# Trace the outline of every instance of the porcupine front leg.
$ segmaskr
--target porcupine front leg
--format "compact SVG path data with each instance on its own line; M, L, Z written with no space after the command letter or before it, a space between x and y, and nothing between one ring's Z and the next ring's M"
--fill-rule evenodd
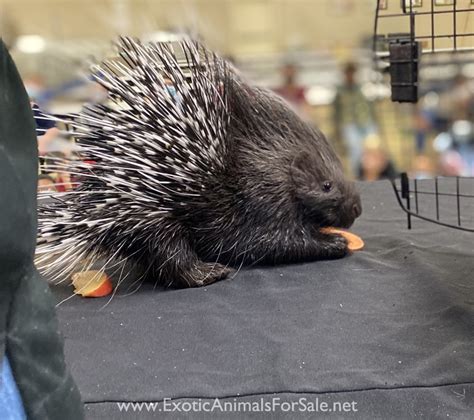
M317 229L311 236L315 244L315 248L312 253L319 259L335 259L342 258L349 253L348 243L346 238L341 235L337 234L329 234L321 232Z
M159 275L164 285L172 287L180 287L184 288L205 286L225 278L234 270L219 263L209 263L201 261L191 246L184 229L177 225L167 227L165 236L160 240L158 248L160 265L159 268Z
M246 256L253 260L248 262L260 262L270 264L280 264L327 259L336 259L345 257L349 252L347 240L343 236L336 234L326 234L317 230L310 232L303 231L290 235L288 233L282 234L278 234L271 240L263 239L254 244L253 251Z

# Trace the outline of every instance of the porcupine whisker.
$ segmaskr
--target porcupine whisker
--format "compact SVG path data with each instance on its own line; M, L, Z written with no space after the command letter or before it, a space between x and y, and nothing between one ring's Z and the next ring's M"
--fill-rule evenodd
M135 289L130 292L126 293L120 296L126 297L130 296L138 292L143 284L147 276L141 275L137 278L137 280L132 283L128 288L128 290L130 290L132 286L133 286L138 283L138 285Z
M242 260L238 268L237 269L230 278L230 279L234 279L240 272L244 264L245 259L243 257Z
M63 171L71 175L76 175L82 177L80 178L84 177L93 179L97 179L98 177L96 175L86 174L82 172L75 172L71 171L67 170L69 171Z
M169 257L158 267L156 271L158 271L167 263L177 255L180 253L180 250L177 250L176 252ZM152 268L152 266L153 260L152 262L147 269L144 274L144 277L147 277L146 276L151 268ZM171 281L168 286L168 288L171 283Z
M216 259L216 263L218 262L221 255L222 255L223 243L221 240L219 243L217 243L215 247L218 252ZM226 267L228 266L227 264Z
M218 253L215 259L213 268L213 270L218 263L219 265L219 260L221 255L222 255L223 242L221 240L220 245L218 244L215 246L218 251ZM224 267L227 268L230 266L230 262L228 261L225 265ZM232 249L231 247L229 250ZM206 278L208 277L207 275ZM225 252L227 252L226 250Z
M117 270L119 270L121 265L122 272L129 258L131 258L135 255L142 251L142 249L139 249L133 253L119 260L115 263L111 265L110 264L104 264L100 270L104 271L108 269L110 270L112 268L118 266ZM114 290L116 291L120 285L121 283L120 278ZM112 273L111 276L113 275Z
M83 191L71 190L69 191L57 191L49 192L51 198L55 198L56 196L73 195L85 195L83 196L92 195L98 195L109 194L113 191L109 190L105 190L87 191ZM42 194L46 192L41 192Z
M249 268L250 267L257 265L268 256L269 252L268 248L267 251L263 253L260 257L261 258L256 259L249 264Z
M219 252L214 263L215 265L218 264L222 251L223 245L223 243L222 240L219 248ZM230 261L227 261L227 262L224 267L226 270L230 265ZM230 278L232 279L236 276L234 275ZM241 269L239 268L240 269L236 271L238 271Z
M143 283L144 279L146 279L151 268L152 268L154 261L152 260L150 264L146 270L131 284L129 286L127 290L130 290L135 284L140 283L138 287L136 289L129 293L126 293L122 296L129 296L138 291L140 287Z
M88 271L93 264L95 260L94 255L90 255L86 248L83 253L79 255L75 254L71 255L70 262L68 266L64 266L60 275L64 278L59 282L55 284L61 283L67 280L77 268L85 258L90 264L84 267L82 267L82 271Z
M234 257L236 261L242 256L243 256L242 261L245 261L245 256L250 252L248 251L252 251L259 246L258 245L257 243L252 246L253 247L248 247L243 250L243 251L239 253ZM259 259L259 261L263 259L268 254L266 253L265 253L261 256L263 257ZM251 265L253 265L252 263Z
M124 278L123 276L123 272L126 266L127 262L127 258L123 258L113 265L109 267L109 269L114 266L115 266L119 267L110 275L114 276L117 271L120 270L119 278L115 286L111 295L106 304L101 307L101 309L104 309L112 300L115 296L123 281L129 276L131 272L129 269L126 274ZM106 267L105 264L104 264L101 270L105 271Z
M239 242L239 238L236 238L236 239L232 245L224 252L226 253L230 253L234 252L232 250L236 249L238 245Z
M105 309L110 303L116 295L117 292L119 288L123 281L125 281L130 274L130 271L127 271L127 272L123 278L123 272L125 268L125 264L126 260L124 258L122 261L121 259L122 265L118 281L110 297L107 301L100 309L101 310Z
M47 197L52 197L51 191L38 191L38 199L39 199L46 196ZM67 186L71 184L67 182L55 182L52 184L56 187L61 186Z

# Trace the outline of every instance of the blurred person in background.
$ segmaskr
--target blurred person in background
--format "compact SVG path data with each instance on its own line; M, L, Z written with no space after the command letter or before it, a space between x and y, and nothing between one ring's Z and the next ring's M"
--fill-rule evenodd
M96 82L92 82L88 84L89 90L89 104L106 104L108 99L108 92L103 86Z
M433 162L428 156L424 155L418 155L415 159L410 172L410 176L416 179L426 179L431 178L435 175L436 171L436 166Z
M40 107L44 109L47 108L48 100L47 95L47 91L46 86L42 77L38 74L34 74L25 78L23 82L28 95L31 101L35 103Z
M51 176L43 174L38 176L38 192L53 192L57 191L54 180Z
M422 105L418 105L415 109L414 116L414 120L415 140L416 150L417 154L422 154L425 150L428 134L433 127L432 118L430 114L426 111Z
M38 140L38 147L40 156L46 154L50 144L57 136L59 132L56 128L55 122L50 120L43 110L46 102L44 99L45 88L42 77L38 75L34 75L24 79L23 84L30 99L30 103L32 108L36 126L36 132Z
M46 190L50 191L50 185L46 183L51 181L55 191L63 192L72 189L72 186L69 174L56 170L45 170L46 164L53 165L66 158L65 153L56 150L60 149L69 152L68 148L64 140L60 140L60 131L56 126L56 122L42 110L36 101L41 95L42 85L39 78L31 78L24 81L25 88L30 99L30 104L32 109L36 127L36 132L38 143L38 149L40 168L43 178L39 178L38 191ZM98 84L94 84L92 92L96 94L93 98L104 96L102 88Z
M380 139L375 135L370 135L367 139L364 145L362 156L357 175L359 179L367 181L373 181L385 179L391 179L397 177L398 173L395 168L395 167L388 154L380 144Z
M55 190L59 192L64 192L73 189L73 185L70 174L67 172L58 169L63 169L66 164L67 160L67 155L62 152L58 151L56 152L51 152L44 156L44 162L43 160L42 170L43 174L47 176L52 179L55 185Z
M352 173L356 177L361 162L363 149L365 140L368 136L377 132L373 110L371 104L364 95L355 78L357 71L357 67L354 63L350 62L344 66L344 81L337 91L334 102L334 114L333 112L335 130L337 138L342 140L345 145Z
M461 74L458 74L454 79L451 88L440 94L439 109L440 114L446 118L451 125L454 121L462 120L472 120L474 117L474 81L467 78Z
M439 174L442 176L462 176L466 170L465 163L460 154L455 150L449 150L442 153L439 158Z
M274 91L286 100L300 116L308 120L309 118L309 106L305 96L305 88L298 84L298 74L299 70L295 63L287 63L282 67L281 71L283 82L281 86Z
M38 145L39 155L42 156L48 152L50 144L58 137L59 131L56 127L55 122L48 118L48 116L43 113L39 106L35 103L31 102L33 112L36 126L36 132L38 140Z
M440 134L450 138L451 142L451 147L443 153L440 160L441 170L446 174L470 176L474 175L474 81L467 78L460 73L454 79L451 88L440 95L439 106L439 114L446 119L447 125L445 132Z

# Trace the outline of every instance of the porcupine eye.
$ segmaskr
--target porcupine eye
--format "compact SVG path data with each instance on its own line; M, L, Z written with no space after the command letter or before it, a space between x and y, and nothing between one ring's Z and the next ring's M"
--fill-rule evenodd
M329 181L324 181L322 185L322 190L325 192L330 192L332 189L332 183Z

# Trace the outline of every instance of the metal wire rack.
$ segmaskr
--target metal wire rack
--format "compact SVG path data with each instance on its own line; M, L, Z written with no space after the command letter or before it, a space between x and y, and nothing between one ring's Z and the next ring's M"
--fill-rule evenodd
M374 0L376 4L373 41L374 61L379 70L389 69L391 79L392 97L393 102L418 102L419 72L423 56L443 58L449 63L461 62L460 56L466 53L474 53L474 0ZM409 178L406 173L402 173L399 179L391 180L397 201L407 216L407 228L412 229L412 218L418 218L442 226L474 233L474 177L458 176L438 177L422 180Z
M453 53L464 53L474 51L474 0L376 0L376 6L373 43L374 56L379 68L389 66L391 78L392 92L392 100L400 102L418 102L418 75L421 56L425 54L435 54L450 53L447 59L453 61ZM450 28L447 32L439 32L440 25ZM390 32L395 27L398 31L401 27L404 32ZM385 28L389 28L387 33L381 33Z
M443 226L469 232L474 232L474 177L449 176L423 180L410 179L406 173L402 173L400 179L391 181L398 203L407 215L407 228L412 229L412 217L414 217Z

